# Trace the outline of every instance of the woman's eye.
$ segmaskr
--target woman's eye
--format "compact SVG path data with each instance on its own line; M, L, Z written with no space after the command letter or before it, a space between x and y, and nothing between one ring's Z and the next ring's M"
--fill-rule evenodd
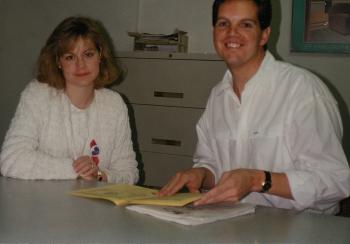
M66 55L63 57L65 59L63 60L70 61L74 59L73 55Z
M97 52L91 51L87 52L85 54L86 57L94 57L96 53Z

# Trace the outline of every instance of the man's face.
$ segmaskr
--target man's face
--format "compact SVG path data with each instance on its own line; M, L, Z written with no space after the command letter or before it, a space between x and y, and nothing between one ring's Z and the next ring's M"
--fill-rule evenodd
M226 0L220 7L218 13L218 19L214 27L214 46L219 56L224 60L231 70L237 68L247 67L251 65L261 64L260 63L264 55L264 46L268 40L270 31L270 27L264 30L261 30L258 19L257 12L257 7L253 1L249 0Z

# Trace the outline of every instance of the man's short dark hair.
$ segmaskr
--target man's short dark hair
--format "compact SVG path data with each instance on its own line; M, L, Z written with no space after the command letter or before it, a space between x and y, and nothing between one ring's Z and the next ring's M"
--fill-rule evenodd
M258 16L259 24L262 30L263 30L270 26L271 24L272 13L272 9L270 0L252 0L256 5L258 9ZM221 4L225 2L225 0L215 0L212 7L212 23L214 27L216 23L218 18L218 11Z

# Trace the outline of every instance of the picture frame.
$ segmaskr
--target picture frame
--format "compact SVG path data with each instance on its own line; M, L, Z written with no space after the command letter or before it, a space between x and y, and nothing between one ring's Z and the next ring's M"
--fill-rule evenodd
M293 0L292 13L292 25L291 48L293 52L304 52L327 53L345 53L350 54L350 0L337 1L333 0Z

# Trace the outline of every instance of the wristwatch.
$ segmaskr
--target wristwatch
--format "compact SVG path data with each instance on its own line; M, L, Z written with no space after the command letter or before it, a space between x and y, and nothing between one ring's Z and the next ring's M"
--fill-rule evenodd
M99 169L98 168L97 175L97 179L98 181L102 181L103 177L102 175L102 171Z
M262 188L261 192L264 193L266 192L271 188L272 184L271 177L271 173L268 171L264 171L265 175L265 180L262 184Z

